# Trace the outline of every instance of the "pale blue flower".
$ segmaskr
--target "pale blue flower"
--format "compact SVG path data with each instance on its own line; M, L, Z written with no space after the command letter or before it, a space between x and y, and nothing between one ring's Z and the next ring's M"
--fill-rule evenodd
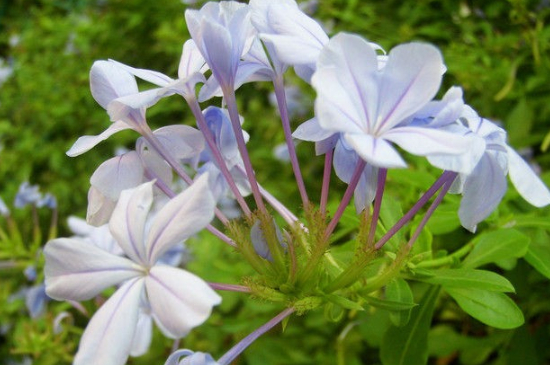
M96 61L92 66L90 73L90 86L93 98L107 111L111 102L118 98L130 95L134 95L139 92L135 78L128 71L112 62L104 61ZM112 123L110 127L100 134L95 136L81 136L66 153L69 156L74 157L84 153L96 146L100 142L107 139L112 135L122 130L131 129L138 131L146 126L145 115L145 108L139 108L129 113L124 114L121 107L111 110ZM119 119L117 114L124 115L124 119Z
M46 193L36 204L38 208L46 207L53 210L53 209L57 209L57 199L50 193Z
M138 109L142 107L149 107L158 102L161 98L176 94L178 94L187 99L195 97L195 87L197 83L204 83L206 80L202 72L207 70L204 59L193 40L189 40L184 43L178 69L178 79L173 79L159 72L145 69L139 69L131 67L113 60L109 61L124 69L131 74L160 87L116 99L115 103L126 106L131 109Z
M208 318L214 305L219 304L221 299L206 283L196 276L184 270L159 264L159 258L173 247L207 226L214 216L215 202L209 189L206 175L200 178L187 189L172 199L158 211L150 223L146 224L153 201L153 182L147 183L130 190L123 190L110 221L110 230L128 258L118 256L103 250L79 239L69 238L54 239L47 244L44 251L46 258L45 273L47 294L53 298L80 301L92 298L111 285L122 284L94 315L90 321L83 335L74 361L75 365L95 363L105 365L122 365L135 347L134 340L144 299L150 307L154 320L164 334L171 338L181 338Z
M381 69L378 57L373 46L358 36L346 34L340 34L331 39L322 51L317 62L317 69L312 79L312 84L316 91L315 113L320 127L325 130L324 137L328 138L333 133L341 133L341 138L365 161L375 167L387 168L407 166L391 142L395 143L403 149L413 154L422 156L463 154L471 150L472 140L467 137L435 129L416 126L403 123L430 102L439 88L444 67L440 52L435 47L425 44L413 43L397 46L388 55L387 62ZM462 171L470 171L474 166L464 166Z
M74 216L68 217L67 223L69 228L75 236L73 237L87 242L91 244L115 255L123 255L124 252L112 235L109 229L109 225L105 224L98 226L90 225L83 219Z
M32 318L36 318L43 314L47 303L50 299L45 290L45 286L43 283L31 287L26 290L25 297L25 304L29 313Z
M10 211L9 209L2 198L0 196L0 215L6 217L10 215Z
M190 350L184 349L180 349L171 354L166 361L164 365L220 365L212 357L210 354L201 352L194 352Z
M250 15L248 5L234 1L223 1L221 2L208 2L199 10L186 10L185 17L190 34L216 79L222 89L226 88L234 89L237 71L241 57L248 52L254 40L254 30L250 21ZM201 89L198 100L204 100Z
M250 233L250 238L253 246L257 254L261 257L269 261L273 261L273 257L264 233L261 227L261 222L257 219L251 228ZM275 221L273 221L273 225L278 243L285 249L287 247L284 241L282 233Z
M296 73L308 83L316 67L316 62L321 50L328 43L329 38L319 24L303 12L294 0L282 0L278 1L264 0L251 0L250 5L252 13L252 21L266 47L271 58L275 60L274 64L279 72L287 65L294 66Z
M250 186L246 176L241 171L243 163L238 147L234 132L226 109L210 106L203 111L207 127L212 135L217 148L220 153L238 188L241 195L245 196L250 194ZM210 148L207 145L201 156L201 160L204 164L196 171L200 174L209 172L210 185L216 199L219 200L226 196L233 196L226 179L221 172L217 161L214 157ZM249 137L247 133L243 131L244 140L248 141Z
M477 224L486 218L499 204L507 189L506 175L509 175L512 182L521 196L533 206L542 207L550 204L550 191L519 154L506 143L506 132L492 122L477 115L475 111L468 107L464 112L460 120L464 129L463 133L473 133L483 138L486 144L485 152L471 173L467 174L460 174L453 185L451 192L462 193L463 197L459 209L459 217L462 225L474 233ZM446 158L453 160L452 156Z
M210 106L203 111L203 113L207 126L213 137L217 147L221 154L229 170L231 170L234 166L242 164L242 159L239 152L237 142L235 136L227 110L216 107ZM207 145L202 155L201 161L211 161L216 163L216 161L213 157L210 149ZM248 135L243 131L245 140L248 140Z
M30 185L29 182L24 182L20 185L14 201L14 206L17 208L23 208L28 205L36 205L42 199L42 195L39 191L39 185Z

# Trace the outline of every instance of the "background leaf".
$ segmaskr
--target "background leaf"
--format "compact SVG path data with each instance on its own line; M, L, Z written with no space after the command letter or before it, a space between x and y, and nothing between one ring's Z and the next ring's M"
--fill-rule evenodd
M464 311L481 322L493 327L504 329L509 329L521 326L524 322L523 314L514 302L507 295L502 293L476 289L469 289L447 288L446 291L459 305Z
M445 269L433 271L434 276L421 280L434 285L441 285L445 288L458 288L477 289L501 292L514 292L514 287L506 278L496 273L489 271L458 268L460 269Z
M487 264L510 258L514 258L523 257L527 251L530 242L530 238L524 234L514 229L500 229L500 230L483 233L475 239L475 245L473 249L463 262L462 268L475 268Z
M440 289L436 286L430 286L424 295L419 305L412 310L411 317L407 325L403 327L390 327L384 337L380 350L380 354L383 365L422 365L427 363L428 357L427 337L431 322L436 301Z
M396 302L407 303L414 304L413 295L408 283L404 279L398 278L393 280L386 286L385 293L386 299ZM401 327L407 324L410 318L412 308L407 310L395 311L390 312L390 319L395 326Z

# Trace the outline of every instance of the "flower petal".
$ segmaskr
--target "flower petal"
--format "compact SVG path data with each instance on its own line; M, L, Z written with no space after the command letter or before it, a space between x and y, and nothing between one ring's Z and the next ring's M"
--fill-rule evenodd
M143 166L136 151L131 151L122 155L114 157L102 163L93 174L90 179L90 183L104 195L115 202L118 198L122 190L129 189L137 186L142 182L144 173Z
M379 138L375 138L366 134L344 134L345 141L358 153L360 157L368 163L373 165L373 166L385 168L402 168L407 166L405 162L391 144L384 140Z
M131 356L136 357L143 355L148 352L151 344L152 338L153 324L153 320L150 314L146 313L140 309L137 322L136 329L132 343L130 354Z
M114 63L106 61L96 61L92 66L90 73L90 84L92 96L104 109L107 109L108 104L113 100L119 97L137 93L138 89L137 84L135 79L128 71Z
M300 10L296 5L288 2L274 2L264 9L264 13L261 17L257 15L255 17L257 23L263 23L269 27L269 33L260 33L261 39L272 44L278 59L287 64L292 65L315 64L317 58L322 48L329 41L328 37L319 24ZM264 16L263 20L259 19Z
M516 151L508 146L506 148L508 154L509 172L510 178L517 190L524 199L535 207L542 207L550 204L550 192L544 184L536 175L530 167Z
M434 160L436 166L445 169L462 173L470 173L477 164L482 155L485 151L485 144L482 139L472 134L467 135L451 133L443 130L420 127L397 127L384 133L383 138L395 143L408 152L420 156L434 156L463 155L459 159L451 160L442 159L440 160ZM444 163L448 162L449 166Z
M70 157L75 157L84 153L88 151L117 132L127 129L131 129L131 127L126 123L122 121L117 121L112 124L105 131L98 135L94 136L81 136L66 153Z
M205 63L205 61L195 43L191 38L184 43L181 57L178 69L178 76L180 79L184 79L201 70Z
M114 255L91 244L78 239L60 238L48 242L43 251L46 259L45 270L46 293L51 297L59 300L63 299L80 301L89 299L97 295L106 288L141 274L141 269L128 259Z
M174 245L186 239L206 227L214 217L215 201L208 184L208 174L203 174L188 188L169 201L157 214L150 229L146 246L148 259L149 264L153 264L161 256Z
M296 129L292 135L292 137L300 140L318 142L326 139L332 136L334 132L323 129L319 124L318 119L315 117L303 123Z
M436 94L440 86L442 78L441 70L444 66L442 56L438 49L431 45L419 43L411 43L398 46L391 50L388 57L388 61L382 72L380 83L379 98L380 102L377 113L376 127L379 134L390 129L426 105Z
M361 109L361 104L355 104L353 99L350 95L349 87L340 83L339 71L334 68L324 68L316 71L312 77L312 84L318 93L315 102L315 114L320 126L324 129L331 132L343 132L363 134L366 127L366 120Z
M88 201L87 214L86 219L87 223L93 226L98 227L108 223L114 209L116 205L116 200L111 200L101 193L98 189L93 186L91 186L88 193Z
M144 233L147 216L153 202L153 182L147 182L135 188L122 191L119 200L111 217L109 225L112 234L128 257L134 261L143 264L147 264L144 241Z
M377 56L373 47L367 41L356 35L341 33L331 39L320 55L317 64L318 71L313 76L312 83L318 94L331 101L333 107L339 108L351 117L359 129L356 133L368 133L373 134L378 108L379 101L378 92L378 80L379 76ZM320 124L325 128L343 132L343 127L340 119L333 120L320 117ZM323 109L323 101L319 101L320 105L316 105L316 113ZM338 87L339 94L332 94L334 86Z
M162 127L153 132L155 136L162 145L166 147L167 150L171 151L174 157L178 159L189 159L194 157L204 150L205 144L204 138L201 132L195 128L184 125L172 125L168 126Z
M121 365L125 364L131 349L138 319L140 298L143 290L143 279L134 279L121 286L103 305L93 316L83 334L73 364L78 365L100 364L105 365Z
M153 315L159 326L169 338L182 338L193 328L201 324L210 316L213 306L221 303L221 297L210 288L207 283L195 275L184 270L165 266L154 266L145 280L145 284Z
M149 108L155 104L163 97L173 95L174 91L167 91L160 88L156 88L145 91L125 96L115 99L108 104L107 111L112 121L126 120L131 113L139 113L140 108Z
M114 60L110 59L109 62L114 64L119 67L125 70L129 73L135 76L161 87L167 86L169 84L174 80L159 72L151 70L145 69L140 69L129 66Z
M464 183L463 190L463 197L460 204L459 211L459 216L462 226L475 233L476 225L487 217L498 205L505 193L507 188L506 176L496 160L486 153L481 159L472 173L468 175Z

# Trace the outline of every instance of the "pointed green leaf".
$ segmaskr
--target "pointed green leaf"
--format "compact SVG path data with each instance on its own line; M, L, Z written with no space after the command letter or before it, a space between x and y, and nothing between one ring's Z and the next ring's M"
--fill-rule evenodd
M428 359L428 350L427 341L428 333L431 323L437 297L439 293L439 287L431 285L424 295L419 305L412 310L411 317L406 326L402 327L390 327L384 336L380 350L380 357L383 365L419 365L426 364Z
M528 250L525 256L525 260L540 273L546 277L546 278L550 279L550 240L546 239L535 239L529 246Z
M413 295L408 283L404 279L398 278L393 280L386 286L385 295L388 300L398 302L414 304ZM394 312L390 313L390 318L393 324L398 327L401 327L407 324L410 319L411 309Z
M450 269L434 270L433 272L434 276L420 280L435 285L441 285L445 288L458 288L477 289L500 292L515 292L513 285L504 277L491 271L468 269L460 268L458 269Z
M518 327L524 323L524 319L523 314L512 299L505 294L500 292L494 292L485 290L457 288L446 288L447 293L455 300L464 311L481 322L490 326L502 329L510 329Z
M505 259L523 257L526 253L530 242L530 238L522 233L514 229L502 229L482 234L475 239L475 244L473 249L463 262L462 268L475 268L490 263Z

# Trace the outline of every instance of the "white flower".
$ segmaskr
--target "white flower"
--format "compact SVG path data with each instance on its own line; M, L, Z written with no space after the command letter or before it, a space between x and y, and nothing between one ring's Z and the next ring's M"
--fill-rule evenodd
M140 312L145 307L150 309L153 318L164 334L171 338L181 338L208 318L214 305L219 304L221 299L202 279L184 270L160 264L158 259L171 248L207 226L214 216L215 202L208 186L208 176L200 178L187 189L171 200L159 210L150 225L146 223L153 201L153 182L143 184L133 189L122 192L109 223L112 234L128 258L117 256L79 239L63 238L51 240L45 247L46 264L45 269L47 294L52 298L81 301L93 298L109 286L122 284L91 319L83 335L74 364L122 365L132 350L136 348L136 331Z

